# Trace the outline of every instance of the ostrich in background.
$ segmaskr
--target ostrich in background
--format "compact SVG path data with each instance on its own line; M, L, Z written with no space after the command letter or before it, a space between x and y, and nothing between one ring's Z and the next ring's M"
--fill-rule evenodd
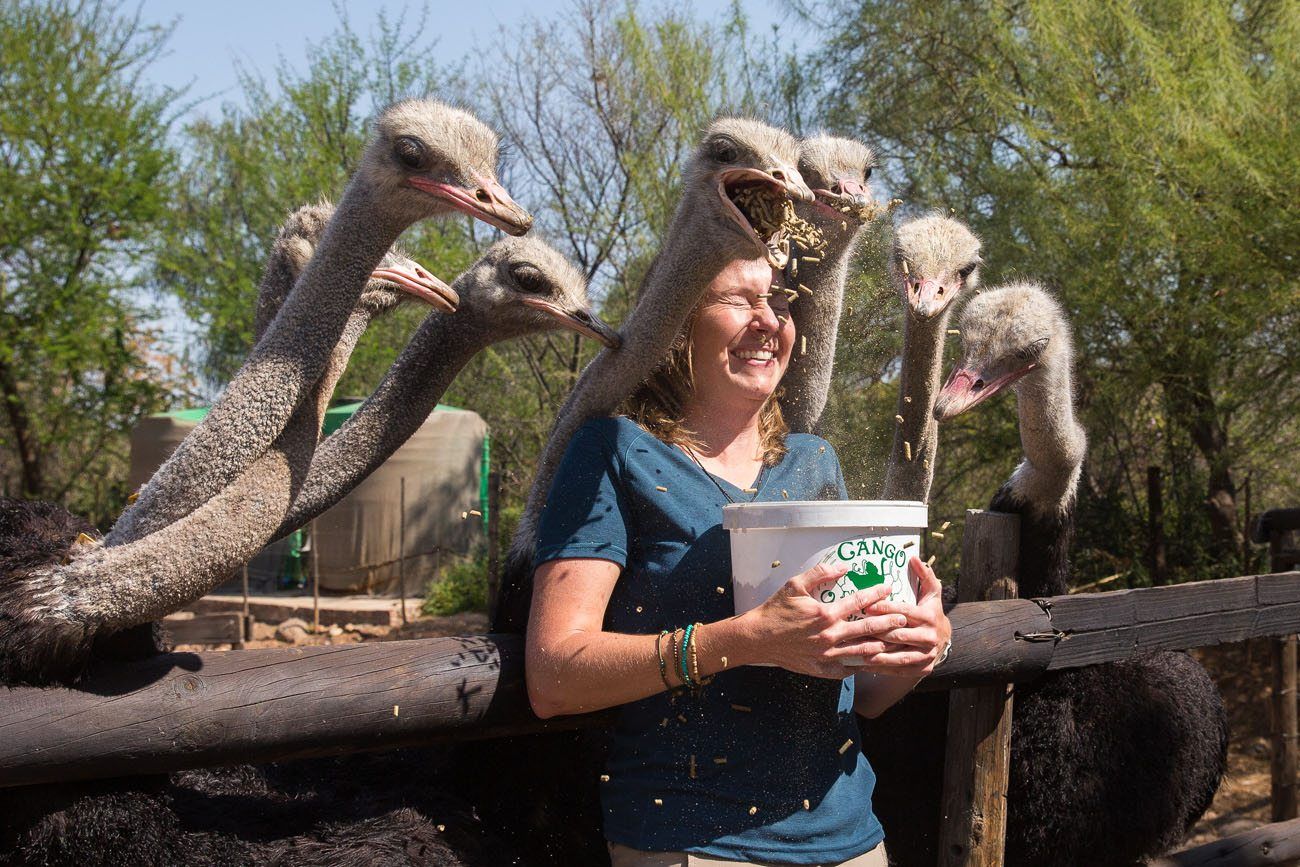
M320 378L368 280L401 233L416 221L467 213L514 234L524 234L533 222L494 179L499 149L495 133L470 113L430 100L406 100L384 109L376 119L374 134L310 261L247 360L203 421L156 472L104 540L109 548L140 539L198 508L248 468L283 431L290 416Z
M492 865L512 863L513 854L486 835L465 803L448 795L440 777L441 751L423 750L302 761L269 766L181 772L169 778L134 779L0 791L0 860L17 863L190 863L201 864L324 863L461 864ZM538 240L507 238L493 245L454 285L464 300L454 322L483 337L481 344L570 322L572 327L612 337L612 332L587 311L585 279L567 260ZM43 548L47 560L57 561L88 524L49 504L0 500L0 539L28 538L27 546L0 545L0 550L31 558L34 548ZM270 275L288 272L307 258L319 210L309 206L291 217L273 251L262 290L273 298L276 284ZM458 333L444 314L434 313L420 330L427 344L400 369L406 384L455 375L434 349ZM392 304L405 281L425 279L419 267L391 253L357 307L375 311ZM135 641L135 657L157 651L148 641ZM95 646L95 659L105 658L103 641ZM436 404L438 389L420 419ZM378 280L397 277L387 288Z
M890 266L891 275L904 301L904 338L896 413L903 421L896 425L883 493L884 499L928 502L937 453L937 425L931 413L941 382L944 341L954 302L966 290L978 286L981 242L961 221L937 213L903 223L896 230Z
M455 377L476 354L493 343L557 328L569 329L613 349L619 347L619 335L590 310L585 279L565 257L542 242L528 237L498 241L452 285L462 300L454 317L434 312L426 318L373 393L347 421L316 448L306 480L273 537L284 536L328 509L376 469L421 426Z
M962 222L943 215L933 214L899 224L895 231L888 269L904 307L904 332L897 411L904 421L896 426L883 494L885 499L928 501L937 453L937 425L932 413L941 382L944 343L954 302L967 290L978 286L981 242ZM898 864L926 864L931 867L935 860L934 839L940 824L938 795L943 781L942 746L946 737L948 693L911 693L876 719L858 718L864 751L878 779L872 806L890 838L890 859ZM933 761L916 762L911 744L924 744L940 753ZM956 603L955 585L945 586L945 609ZM915 792L935 792L934 797L913 802L908 799Z
M803 285L810 289L789 306L800 344L782 380L781 412L791 432L813 433L828 399L849 264L859 247L868 215L874 212L867 183L875 165L875 155L868 146L851 139L820 135L800 141L798 169L816 197L814 202L796 202L796 214L820 229L826 248L818 252L800 250L792 254L786 269L786 284L793 286Z
M559 412L538 464L532 487L506 559L499 600L492 622L493 631L524 632L530 606L532 561L538 521L555 472L574 432L590 419L610 415L662 361L708 284L732 260L765 255L774 268L783 268L789 257L779 230L764 238L734 197L745 188L758 186L794 200L812 201L814 197L797 171L798 143L788 132L748 119L726 118L713 121L687 162L684 172L683 194L660 249L639 292L637 304L621 328L623 344L618 350L604 350L585 368Z
M97 635L121 631L160 618L199 597L262 547L286 514L306 469L293 456L311 455L320 427L310 406L301 423L287 423L314 388L328 395L320 380L364 291L398 233L416 219L448 213L448 172L476 173L472 166L497 150L494 135L468 114L429 101L406 101L382 111L358 169L313 256L266 333L221 400L150 481L138 502L118 521L119 540L152 524L160 514L185 517L162 524L147 536L125 544L102 543L84 533L57 559L0 575L0 680L10 683L73 679L84 666ZM421 287L450 306L455 295L429 279Z
M1177 845L1211 803L1226 766L1227 718L1218 691L1202 667L1183 652L1155 652L1119 662L1053 672L1016 687L1011 749L1006 858L1008 865L1126 865L1143 862ZM1087 443L1075 416L1072 377L1073 350L1067 319L1057 302L1038 285L1023 282L984 292L968 304L961 317L963 356L936 401L935 416L944 421L1011 387L1016 393L1024 459L990 503L990 509L1020 514L1019 593L1023 598L1066 594L1075 500ZM899 777L879 798L889 800L891 812L911 814L912 824L896 825L891 858L897 864L933 864L936 857L943 739L892 729L886 712L876 735L910 752L913 775Z

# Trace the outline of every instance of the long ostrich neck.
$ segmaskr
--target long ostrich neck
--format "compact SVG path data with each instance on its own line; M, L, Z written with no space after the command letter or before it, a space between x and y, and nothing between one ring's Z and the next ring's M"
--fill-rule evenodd
M697 201L702 196L716 195L707 185L696 195L683 199L665 241L648 274L637 303L620 331L624 342L618 350L603 349L584 370L558 414L550 436L540 458L528 499L511 545L512 556L530 558L542 505L548 494L553 476L573 434L590 419L610 415L662 360L687 318L710 282L734 256L723 243L708 247L716 231L711 220L703 231L692 216L717 209L715 203Z
M307 474L330 395L346 367L352 349L372 318L370 310L354 310L325 371L312 393L294 412L281 436L236 479L198 509L165 524L138 541L93 552L67 567L68 607L74 618L96 623L112 631L158 619L203 596L269 542Z
M143 489L137 503L126 511L105 541L111 547L143 537L142 527L158 527L167 520L152 517L161 510L173 516L187 514L208 500L251 465L283 431L292 414L320 379L371 274L407 223L378 204L370 186L358 179L350 184L312 258L270 328L204 421L188 436Z
M944 340L951 307L930 320L916 317L909 306L905 314L903 351L900 371L897 415L903 418L902 424L894 420L895 436L887 470L883 496L887 499L928 501L937 452L937 424L932 415L941 382Z
M512 336L490 321L492 316L464 309L453 319L441 313L430 313L375 390L345 424L317 446L304 481L290 509L270 538L278 538L300 527L338 502L393 454L424 423L456 376L477 353L489 344Z
M828 399L850 260L865 227L858 226L849 232L822 226L830 241L820 263L800 262L798 273L794 280L807 286L813 294L804 295L794 302L791 309L800 341L782 383L785 393L782 403L783 415L791 432L811 433L816 429Z
M1013 492L1032 506L1035 512L1042 516L1058 515L1072 510L1086 448L1086 436L1074 413L1072 381L1068 366L1047 363L1035 373L1025 377L1017 385L1017 403L1021 440L1025 458L1009 480Z

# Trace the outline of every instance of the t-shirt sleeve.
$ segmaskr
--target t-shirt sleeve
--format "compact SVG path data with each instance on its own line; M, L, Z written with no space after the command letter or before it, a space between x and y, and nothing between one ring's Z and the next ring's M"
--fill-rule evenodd
M609 560L623 567L627 564L628 538L624 492L620 482L615 444L602 428L599 421L584 425L572 438L555 476L540 519L534 565L562 558L596 558Z

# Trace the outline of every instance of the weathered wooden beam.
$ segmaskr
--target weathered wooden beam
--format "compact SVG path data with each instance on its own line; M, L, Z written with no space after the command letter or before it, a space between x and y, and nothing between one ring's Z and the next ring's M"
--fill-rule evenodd
M940 867L1000 867L1004 860L1013 693L1009 683L951 690L942 799L939 856ZM1019 516L968 509L963 532L962 576L958 586L958 602L1015 599L1019 540Z
M187 768L386 748L455 737L460 739L608 724L610 716L574 717L542 722L532 715L524 689L522 640L516 636L469 636L337 646L166 655L92 674L81 689L14 688L0 692L0 787L161 772Z
M1208 843L1174 854L1150 861L1147 867L1267 867L1271 865L1289 864L1300 858L1300 819L1267 825Z
M0 786L162 771L246 761L264 761L313 753L346 752L445 738L491 737L497 734L598 725L603 718L555 719L544 725L531 715L524 690L521 640L505 636L476 636L339 646L165 655L91 674L77 689L0 688ZM949 614L955 636L953 655L919 688L929 690L1031 679L1049 669L1122 659L1153 642L1178 648L1233 639L1199 621L1189 630L1184 617L1160 621L1160 606L1139 602L1146 589L1034 601L1023 599L958 604ZM1258 598L1248 627L1234 628L1233 637L1289 635L1300 631L1300 572L1228 580L1255 583ZM1174 612L1203 611L1190 619L1209 617L1207 598L1241 605L1247 597L1234 591L1208 594L1197 584L1158 588ZM1108 603L1123 627L1106 629ZM1183 592L1199 600L1196 608L1178 599ZM1076 631L1061 630L1068 613ZM1172 638L1158 632L1168 622ZM1071 608L1081 598L1089 607Z

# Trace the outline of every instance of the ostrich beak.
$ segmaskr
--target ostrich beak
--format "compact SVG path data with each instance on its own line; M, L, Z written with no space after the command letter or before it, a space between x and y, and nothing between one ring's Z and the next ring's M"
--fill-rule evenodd
M568 310L545 298L530 296L521 299L523 303L555 318L562 327L595 340L612 349L618 349L621 344L621 337L618 332L598 317L584 309L574 311Z
M981 370L973 367L955 367L937 398L934 409L934 417L940 421L948 420L976 406L1014 383L1037 367L1037 363L1032 363L991 380L986 380Z
M861 182L840 177L834 184L834 189L813 188L816 199L816 207L823 215L842 221L847 217L857 222L864 222L872 218L875 211L869 189Z
M402 290L415 297L446 313L455 313L459 303L459 297L457 292L416 263L411 263L410 267L393 265L376 269L372 274L373 279L394 283Z
M948 279L921 278L914 275L905 277L908 303L917 316L923 319L929 319L938 315L949 306L960 290L962 283L955 275L950 275Z
M488 223L511 235L519 236L527 233L533 225L533 217L514 201L502 185L492 178L471 172L475 185L472 189L417 176L407 179L411 185L445 201L452 207L470 216Z

